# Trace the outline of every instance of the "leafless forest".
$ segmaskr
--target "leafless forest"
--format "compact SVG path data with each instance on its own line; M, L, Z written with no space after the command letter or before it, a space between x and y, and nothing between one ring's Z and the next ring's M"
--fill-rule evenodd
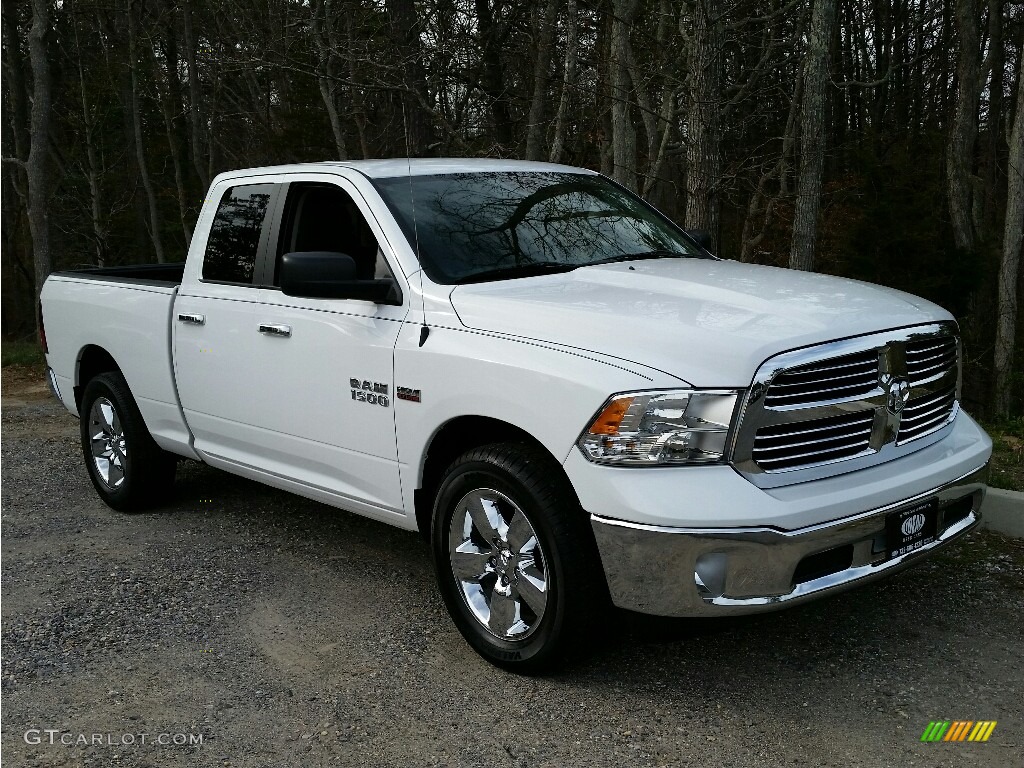
M206 186L223 169L297 161L394 156L494 156L549 160L596 168L646 197L687 227L709 230L722 257L836 273L905 289L939 302L959 316L966 340L965 395L969 407L989 417L1024 411L1019 294L1024 196L1024 85L1021 75L1024 3L1017 0L262 0L3 0L3 328L8 337L32 332L34 296L49 270L83 265L182 260Z

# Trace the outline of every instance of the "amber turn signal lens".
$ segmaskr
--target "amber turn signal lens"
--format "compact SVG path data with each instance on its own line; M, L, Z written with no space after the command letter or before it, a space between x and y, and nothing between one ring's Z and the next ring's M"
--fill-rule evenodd
M633 397L623 397L612 400L602 411L592 424L589 430L589 434L598 434L613 435L618 433L618 429L621 422L634 399Z

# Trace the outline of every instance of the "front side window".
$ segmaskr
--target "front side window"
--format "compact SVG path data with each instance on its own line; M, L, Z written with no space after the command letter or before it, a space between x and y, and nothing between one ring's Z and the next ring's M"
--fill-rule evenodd
M354 260L357 270L357 279L370 280L377 278L389 278L393 276L371 228L351 197L339 187L326 183L301 182L290 185L286 202L275 267L274 285L279 285L280 258L284 253L309 251L346 254Z
M208 239L203 266L203 279L224 282L252 284L261 236L268 208L275 186L268 184L233 186L225 192L217 209Z
M448 284L508 278L550 271L565 271L599 263L625 259L664 257L707 257L706 253L669 220L639 198L601 176L560 172L522 172L507 171L377 179L374 183L415 249L418 240L420 258L428 275L437 282Z

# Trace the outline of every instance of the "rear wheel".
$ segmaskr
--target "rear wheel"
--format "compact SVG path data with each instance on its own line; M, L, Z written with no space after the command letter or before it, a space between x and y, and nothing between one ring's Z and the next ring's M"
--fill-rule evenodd
M83 393L80 420L82 450L90 478L100 497L111 507L124 511L141 509L165 498L173 482L176 462L175 457L159 448L149 433L123 376L117 372L106 372L90 380Z
M460 632L486 660L525 675L549 670L563 660L575 641L586 633L604 592L591 531L561 469L542 449L518 444L497 444L472 450L458 459L446 473L436 499L430 537L440 588L448 609Z

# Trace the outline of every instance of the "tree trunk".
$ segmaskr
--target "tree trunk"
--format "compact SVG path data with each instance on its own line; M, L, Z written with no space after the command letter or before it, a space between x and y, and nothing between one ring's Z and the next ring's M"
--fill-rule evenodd
M187 248L191 241L192 235L188 212L188 200L185 184L185 175L182 159L184 153L176 119L182 109L179 89L175 87L178 64L177 46L172 26L168 31L165 46L165 66L166 86L159 94L159 102L165 125L174 175L179 217ZM161 69L154 40L150 37L150 54L155 76Z
M562 87L555 122L554 135L548 161L555 163L561 162L564 150L566 127L572 91L576 89L578 54L577 13L577 5L576 0L568 0L566 11L566 37Z
M773 173L777 170L777 166L772 169L763 173L754 191L748 204L741 235L740 248L740 261L747 263L754 262L755 248L762 242L765 234L766 227L764 223L767 218L767 210L770 206L765 190L770 182ZM760 228L756 231L758 221L762 222Z
M20 160L26 159L30 145L30 127L28 79L22 52L18 22L18 15L14 0L4 0L2 7L3 25L3 55L6 68L5 77L10 102L8 108L8 123L12 132L15 157ZM15 180L15 187L22 186Z
M630 96L631 86L628 69L630 40L629 36L637 6L637 0L612 0L613 14L611 33L610 71L611 79L611 116L613 179L630 190L636 191L636 133L630 115Z
M317 77L320 94L328 115L335 143L337 160L348 160L344 138L344 132L337 105L336 96L337 84L333 64L333 51L323 26L333 25L331 4L330 0L323 3L314 3L311 9L312 15L312 31L318 55L317 68Z
M662 99L662 107L659 117L663 125L659 141L652 158L641 190L644 199L651 200L666 156L670 140L673 132L676 101L675 89L670 85L665 88Z
M205 192L210 184L210 176L204 163L203 142L204 125L201 87L197 65L196 50L197 42L194 35L192 20L191 0L186 0L182 3L183 19L183 30L188 72L188 80L191 153L194 167Z
M413 0L387 0L386 5L390 19L392 40L399 55L405 90L401 97L400 109L404 111L407 152L413 156L423 156L432 152L436 143L436 139L431 115L425 104L428 94L426 75L423 65L420 38L420 23Z
M788 113L778 162L763 174L750 200L742 231L740 261L749 263L755 261L755 248L762 242L770 224L776 203L778 199L789 195L789 162L796 139L798 109L801 102L803 81L798 72ZM778 194L773 196L767 194L768 186L776 176L778 183Z
M989 0L989 39L988 44L991 60L991 73L988 83L988 133L986 166L987 170L984 186L992 193L1000 186L1000 159L1003 154L1005 137L1012 129L1011 117L1004 113L1004 81L1007 49L1003 37L1003 0ZM995 205L989 205L986 223L991 226L997 214Z
M1007 205L1004 229L1004 237L998 284L997 324L995 346L995 411L998 416L1009 417L1013 409L1011 400L1013 363L1018 304L1017 288L1021 277L1021 252L1024 235L1024 76L1018 71L1018 81L1016 111L1010 138L1010 150L1007 175Z
M32 0L31 26L28 34L29 56L33 79L30 125L30 147L25 165L28 191L28 216L33 249L35 303L37 323L39 316L39 296L44 281L52 270L51 225L49 214L49 145L52 103L52 78L47 49L47 38L52 28L49 0Z
M925 119L924 99L925 93L925 65L923 61L915 61L909 77L910 105L910 115L908 123L912 140L920 135ZM920 57L925 37L924 23L925 5L921 3L915 7L911 23L913 30L913 49L915 57Z
M697 0L694 11L689 73L689 112L687 120L686 150L687 166L687 195L685 219L687 228L704 230L710 235L713 251L718 245L720 208L718 194L721 172L721 129L720 122L723 42L722 11L720 0Z
M547 0L541 11L541 15L538 21L537 47L533 83L533 90L528 120L526 151L526 159L539 161L544 159L543 147L546 130L544 118L547 104L549 70L557 16L557 0Z
M159 209L155 191L149 172L145 152L139 97L137 43L137 25L133 3L129 0L128 10L129 64L131 87L131 100L132 122L137 162L140 176L147 199L149 219L149 232L158 264L166 261L163 247Z
M612 113L610 106L613 100L613 94L610 86L612 65L611 45L613 21L615 14L608 10L614 0L598 0L599 13L597 27L596 47L597 61L596 74L597 92L595 104L600 127L597 142L600 161L600 172L604 175L610 177L614 175L614 162L612 146Z
M675 61L675 56L671 51L671 37L673 28L677 28L671 0L659 0L658 9L658 21L655 40L657 48L660 52L661 82L661 105L657 116L652 115L647 125L649 140L648 164L641 190L642 197L650 201L654 195L661 170L667 155L669 145L675 126L675 117L679 90L670 73L671 62Z
M808 50L803 71L803 95L801 107L801 147L800 168L789 266L795 269L812 270L814 266L818 223L821 204L825 148L824 115L829 81L828 70L829 45L835 20L836 0L815 0L812 15Z
M347 155L344 140L344 133L335 98L335 85L328 76L320 75L318 79L319 88L323 102L329 118L336 149L336 160L347 160Z
M79 39L77 20L73 26L79 85L79 92L84 130L83 140L85 144L87 165L86 173L90 195L90 210L94 241L95 261L96 266L103 267L106 261L107 243L107 234L102 215L102 191L100 183L101 170L97 158L95 128L95 123L87 93L81 47Z
M372 155L367 135L367 124L366 109L362 89L355 85L358 81L356 63L356 57L353 53L354 49L355 37L353 27L352 14L346 14L346 40L348 55L348 73L351 84L352 118L356 128L359 143L361 159L369 159Z
M35 324L38 313L33 311L36 295L33 289L36 278L24 264L24 259L32 249L27 228L27 189L23 174L31 140L29 107L30 101L28 69L21 49L22 25L14 0L3 0L2 7L3 62L6 103L4 113L5 121L0 129L3 147L9 152L13 149L14 158L4 157L1 198L3 202L0 218L0 235L2 239L0 250L0 287L2 291L2 326L5 332L28 332Z
M490 0L474 0L479 30L483 71L481 86L488 100L492 118L495 141L504 147L508 147L512 142L512 122L508 96L506 92L500 54L499 30L494 18Z
M980 94L980 11L977 0L955 0L954 14L957 37L959 44L956 75L957 83L954 112L950 127L946 158L947 172L947 194L955 246L963 252L973 252L975 245L975 232L972 220L972 170L978 126L978 109Z
M804 81L801 73L797 70L794 91L787 118L786 128L783 139L778 171L779 179L779 190L780 196L785 197L791 194L790 180L793 164L792 160L797 142L799 109L802 103Z

